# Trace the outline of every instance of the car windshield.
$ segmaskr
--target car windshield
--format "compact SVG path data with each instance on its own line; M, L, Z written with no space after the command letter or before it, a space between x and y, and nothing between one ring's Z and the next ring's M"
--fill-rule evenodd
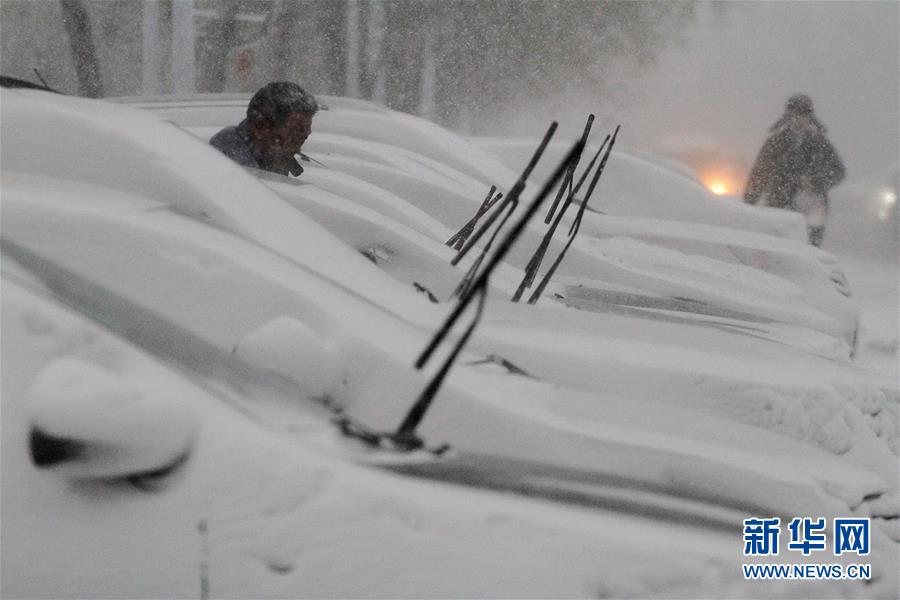
M12 243L3 242L3 277L41 296L66 305L161 361L235 410L269 427L290 431L325 430L334 413L320 401L311 398L294 384L275 373L252 368L234 356L225 353L179 324L132 302L110 290L82 278L46 257L40 256Z

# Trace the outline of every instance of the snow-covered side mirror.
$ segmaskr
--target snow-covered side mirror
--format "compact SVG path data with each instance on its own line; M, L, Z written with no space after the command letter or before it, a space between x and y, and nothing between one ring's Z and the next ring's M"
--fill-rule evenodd
M297 384L312 397L327 398L337 395L340 387L342 368L342 356L338 344L317 333L304 323L294 317L278 317L250 332L235 345L232 352L236 357L254 368L274 373Z
M161 393L149 393L130 380L99 365L78 358L66 357L55 360L42 369L33 382L27 397L30 415L30 455L36 466L74 480L128 478L139 484L173 471L188 459L199 422L199 415L184 402Z

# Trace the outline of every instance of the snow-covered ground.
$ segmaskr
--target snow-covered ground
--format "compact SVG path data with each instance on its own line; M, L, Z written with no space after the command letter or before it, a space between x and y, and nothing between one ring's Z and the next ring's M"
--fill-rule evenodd
M883 202L880 192L884 189L881 183L872 184L851 182L836 188L830 195L830 211L823 248L838 256L861 312L857 363L868 369L888 375L896 381L899 377L898 338L900 334L900 234L895 211L882 214Z

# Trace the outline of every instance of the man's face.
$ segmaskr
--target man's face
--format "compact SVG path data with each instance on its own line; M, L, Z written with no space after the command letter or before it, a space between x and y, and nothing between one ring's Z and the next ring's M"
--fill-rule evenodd
M274 170L286 172L294 163L294 155L299 153L303 144L311 132L312 121L314 115L306 113L293 113L282 125L277 127L255 126L251 125L251 132L258 150L269 162Z

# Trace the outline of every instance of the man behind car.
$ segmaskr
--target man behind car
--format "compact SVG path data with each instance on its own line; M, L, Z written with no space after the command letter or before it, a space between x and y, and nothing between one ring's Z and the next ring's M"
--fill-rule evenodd
M299 176L304 170L295 157L299 154L302 160L310 160L299 152L311 131L312 120L319 108L314 96L295 83L289 82L272 82L259 89L250 100L247 109L247 117L239 125L224 128L211 138L210 144L241 165L264 170L283 175Z

